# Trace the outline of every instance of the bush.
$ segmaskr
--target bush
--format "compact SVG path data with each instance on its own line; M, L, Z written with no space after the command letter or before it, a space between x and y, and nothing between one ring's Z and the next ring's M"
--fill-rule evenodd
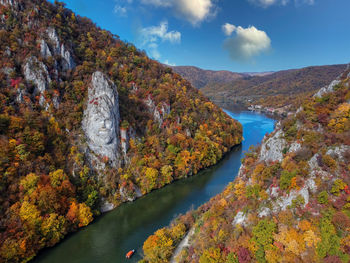
M322 204L327 204L328 202L328 193L326 191L322 191L321 194L320 192L317 198L319 203Z
M2 114L0 114L0 134L6 134L10 123L10 119L8 115Z
M333 216L331 212L327 211L323 213L323 217L321 218L319 227L321 236L321 241L318 245L317 248L317 252L320 258L324 258L327 256L337 256L342 257L345 255L341 252L340 247L340 243L341 239L338 236L335 228L331 221L331 220Z
M295 155L293 159L298 162L301 161L307 161L312 157L312 153L310 148L308 147L302 147L302 148L295 152Z
M330 156L328 155L324 155L323 158L323 163L332 170L334 170L336 168L337 164L335 160Z
M269 247L270 243L271 245L273 241L273 235L276 229L276 224L266 219L259 221L258 225L253 228L253 236L251 240L256 245L258 249L255 253L255 256L258 262L266 262L265 257L265 248Z
M339 196L340 195L340 191L344 190L346 185L341 179L336 179L333 184L331 191L331 193L335 195L335 196Z
M284 170L281 175L280 180L280 187L282 190L286 190L290 187L292 178L296 177L297 173L297 172L295 169L293 172L289 172L285 170Z
M298 195L295 199L292 200L292 208L296 208L300 207L305 204L305 200L303 196L302 195Z

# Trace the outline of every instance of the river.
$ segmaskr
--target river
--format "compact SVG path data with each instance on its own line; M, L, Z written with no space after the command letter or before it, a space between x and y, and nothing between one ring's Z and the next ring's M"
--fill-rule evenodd
M55 247L44 249L32 262L39 263L106 263L137 262L141 257L143 243L148 236L158 229L167 225L178 215L201 205L217 194L221 192L229 182L233 181L238 172L244 152L248 150L250 145L255 145L261 142L265 134L273 132L275 121L261 114L250 112L243 112L235 113L226 111L231 117L242 123L244 140L242 145L234 147L217 165L202 171L195 176L178 181L161 189L154 191L132 203L126 203L116 209L97 218L94 223L79 231L69 235ZM132 249L137 249L136 253L131 260L125 260L125 253Z

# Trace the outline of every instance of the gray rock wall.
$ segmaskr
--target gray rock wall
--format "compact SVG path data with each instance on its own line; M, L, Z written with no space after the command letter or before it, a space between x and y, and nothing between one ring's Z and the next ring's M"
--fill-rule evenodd
M26 81L28 82L32 82L35 86L34 95L40 95L40 99L39 101L41 106L45 106L45 101L44 94L47 89L49 84L51 81L46 65L39 61L36 57L32 56L27 59L23 67L23 73Z

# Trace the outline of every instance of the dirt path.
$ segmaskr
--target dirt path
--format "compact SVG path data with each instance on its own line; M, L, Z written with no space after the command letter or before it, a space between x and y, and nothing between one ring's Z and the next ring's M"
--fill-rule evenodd
M189 240L192 236L194 233L194 228L192 228L187 234L183 240L180 243L177 247L170 261L170 263L176 263L176 257L181 253L184 248L189 247Z

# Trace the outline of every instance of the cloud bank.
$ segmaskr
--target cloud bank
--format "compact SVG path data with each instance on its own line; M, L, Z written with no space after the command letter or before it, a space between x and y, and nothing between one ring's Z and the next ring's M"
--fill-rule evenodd
M226 39L224 43L224 49L228 51L230 56L232 60L239 61L249 61L255 56L259 55L264 52L268 51L271 47L271 40L268 36L265 31L259 30L253 26L249 26L248 28L244 28L240 26L237 27L233 25L227 23L222 27L225 35L231 36L235 31L235 35L230 38Z

